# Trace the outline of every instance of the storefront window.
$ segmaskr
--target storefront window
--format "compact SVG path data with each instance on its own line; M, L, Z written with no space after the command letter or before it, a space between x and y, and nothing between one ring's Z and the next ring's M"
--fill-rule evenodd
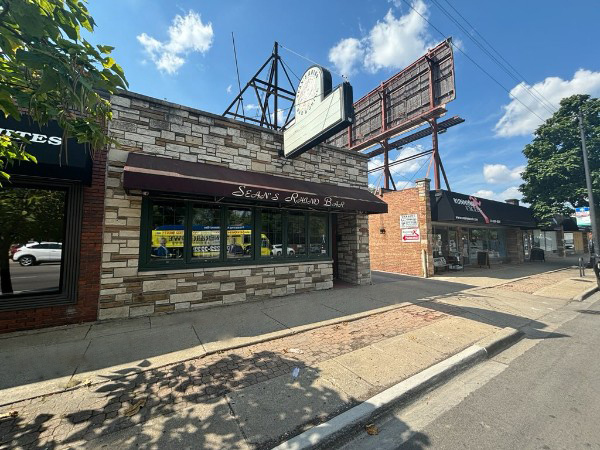
M288 246L293 252L289 252L290 256L294 255L298 256L302 256L306 255L306 227L305 214L301 212L290 212L288 215L288 219L287 236Z
M179 201L144 198L142 210L142 231L140 246L140 270L154 270L158 267L174 268L235 265L255 261L266 263L291 259L324 259L329 257L329 214L280 209L213 204L200 204L192 200Z
M534 230L533 233L534 247L543 249L546 253L553 253L557 252L557 235L556 231L550 231Z
M283 247L283 216L281 212L272 210L261 210L261 249L260 256L263 258L283 258L285 254Z
M150 255L152 259L167 260L180 260L184 257L185 229L185 207L183 203L171 202L159 202L153 204L152 213L152 242Z
M192 234L192 258L199 260L212 260L220 258L220 241L221 219L221 208L213 206L193 206Z
M238 208L236 209L228 209L227 232L227 258L239 259L241 258L248 259L252 257L252 240L253 236L252 213L252 209L244 209Z
M0 258L0 298L11 294L38 294L61 291L61 274L63 263L63 243L65 235L66 218L65 213L67 195L65 190L59 190L3 186L0 190Z
M433 229L433 257L448 257L448 230L446 227L434 226Z
M506 258L506 234L505 230L499 229L493 229L489 231L489 239L488 248L490 260L502 260Z
M328 223L327 216L323 215L311 215L309 218L309 251L311 256L318 255L323 255L327 253L327 247Z

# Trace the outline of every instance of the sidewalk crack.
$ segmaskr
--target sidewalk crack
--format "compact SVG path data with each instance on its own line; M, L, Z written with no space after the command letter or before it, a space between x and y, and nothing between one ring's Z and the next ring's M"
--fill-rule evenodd
M224 396L225 402L226 400L231 415L235 421L246 444L251 448L253 447L250 442L246 434L238 417L235 412L231 403L228 395L226 393Z

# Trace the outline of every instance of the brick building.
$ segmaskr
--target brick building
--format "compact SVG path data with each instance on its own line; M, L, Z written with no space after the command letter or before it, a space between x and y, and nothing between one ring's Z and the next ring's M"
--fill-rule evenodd
M369 217L371 269L421 276L431 276L437 271L469 265L477 265L485 261L490 264L505 263L523 263L531 246L530 237L536 224L529 209L518 205L517 201L510 200L506 203L483 199L447 191L431 191L429 179L417 180L415 187L399 191L387 191L382 194L382 198L388 205L388 213Z
M367 191L367 156L325 145L314 148L294 160L281 157L282 133L133 93L124 93L111 99L114 114L109 131L121 144L121 148L111 148L108 154L99 310L99 319L135 316L192 309L332 288L334 278L357 284L370 284L368 213L386 212L386 204Z
M3 209L0 219L0 256L4 258L9 254L11 258L2 260L0 300L0 333L91 321L97 318L100 281L102 238L102 225L104 210L106 151L96 152L93 159L85 147L72 140L61 150L62 130L53 122L41 128L25 118L19 122L2 118L0 124L0 133L19 133L29 139L28 151L37 157L38 163L21 163L10 167L11 180L0 189L0 205Z

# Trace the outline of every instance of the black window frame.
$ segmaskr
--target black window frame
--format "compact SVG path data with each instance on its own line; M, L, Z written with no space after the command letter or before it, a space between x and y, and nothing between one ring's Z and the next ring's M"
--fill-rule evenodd
M80 242L83 211L83 187L81 183L62 180L27 177L19 175L12 175L9 188L47 189L65 191L65 227L61 251L61 272L58 290L35 293L1 294L0 299L0 311L11 311L24 310L45 307L77 304L78 295Z
M331 260L332 250L331 236L332 214L326 211L318 211L295 209L288 209L252 204L226 203L217 203L205 200L189 198L154 196L144 196L142 202L142 209L140 229L139 271L171 270L178 270L215 267L231 267L247 265L273 265L297 262L326 261ZM163 201L181 202L185 203L184 244L184 258L179 260L159 259L151 259L152 237L152 208L154 203ZM305 225L305 242L309 242L309 218L311 214L327 217L327 254L311 255L307 248L307 255L288 255L286 251L288 243L287 236L288 215L290 211L304 213ZM193 207L220 207L220 251L219 258L204 259L198 258L193 258L192 241ZM250 209L252 213L252 237L250 257L241 257L237 258L227 257L227 220L229 208L234 209ZM261 214L265 210L281 212L282 216L282 225L283 241L282 245L283 255L279 257L261 256L262 233Z

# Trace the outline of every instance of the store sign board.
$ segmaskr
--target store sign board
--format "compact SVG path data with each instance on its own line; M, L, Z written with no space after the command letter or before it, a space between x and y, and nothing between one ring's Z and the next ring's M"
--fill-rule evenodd
M402 242L409 243L419 243L421 240L420 234L420 230L417 228L410 228L404 229L403 227L401 236L402 238Z
M330 72L319 66L312 66L305 72L300 81L295 98L295 118L293 123L284 130L284 137L283 152L285 157L290 158L296 157L319 144L335 134L348 127L353 121L353 95L351 85L346 81L332 90L332 81Z
M92 175L92 160L89 152L85 145L78 143L76 139L70 139L63 143L63 131L56 121L52 121L42 127L25 115L18 121L10 117L6 118L0 114L0 134L21 136L29 141L25 149L37 159L37 164L29 161L16 162L7 169L10 174L21 175L44 176L58 179L75 180L90 184Z
M400 218L400 226L402 229L407 228L418 228L419 224L418 222L418 218L417 214L408 214L406 215L401 215Z
M591 226L591 221L589 207L579 207L581 208L576 208L575 212L575 216L577 223L578 226Z

